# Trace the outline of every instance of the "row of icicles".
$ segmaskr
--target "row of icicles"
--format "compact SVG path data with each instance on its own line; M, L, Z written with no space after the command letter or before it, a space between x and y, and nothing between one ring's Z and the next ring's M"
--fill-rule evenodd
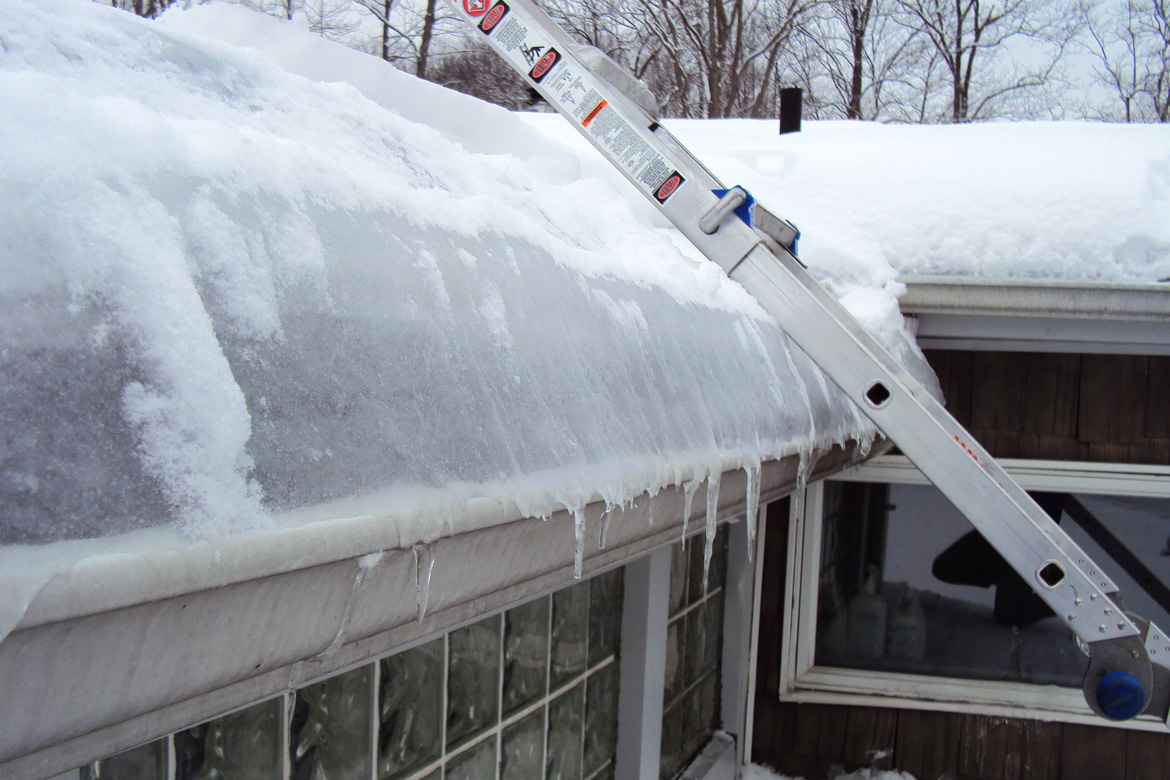
M707 482L705 522L703 592L707 592L710 564L713 556L717 525L721 472L711 472L706 477L689 480L683 484L684 506L681 539L685 541L692 509L693 499L702 483ZM418 544L413 547L415 584L418 621L422 621L426 613L430 584L435 563L433 547L433 544ZM750 563L754 558L761 485L761 464L757 462L745 467L746 487L747 556ZM796 484L797 512L803 511L804 489L823 451L814 449L800 454ZM586 523L584 507L570 509L574 518L574 579L582 578ZM599 538L599 548L605 549L609 524L616 508L611 506L603 513ZM654 524L653 503L647 513L649 523Z
M694 495L703 482L707 483L706 503L703 592L707 592L709 574L717 528L717 519L721 472L712 471L704 478L691 479L683 484L684 506L681 540L686 539ZM422 622L426 614L430 587L435 561L434 544L417 544L412 547L418 622ZM311 661L320 661L336 653L343 644L356 597L366 574L380 562L385 553L376 553L359 558L358 568L337 634L329 646ZM757 462L745 467L746 488L747 556L750 563L754 558L761 484L761 464ZM799 517L804 510L804 492L811 474L824 451L815 449L800 454L796 480L796 511ZM580 579L582 575L585 532L585 518L582 506L571 510L574 517L574 578ZM609 523L615 508L610 506L603 514L598 546L604 550ZM647 513L650 524L654 524L653 503Z

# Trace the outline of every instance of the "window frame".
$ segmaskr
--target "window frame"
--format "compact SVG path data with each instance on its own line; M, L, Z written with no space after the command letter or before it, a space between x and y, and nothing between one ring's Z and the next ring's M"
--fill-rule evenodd
M781 652L780 698L786 701L897 707L1100 725L1103 721L1090 711L1079 690L1049 685L906 674L815 665L814 659L816 620L818 606L824 481L808 486L802 500L792 501L788 527L787 593ZM998 462L1026 489L1170 498L1170 467L1128 464L1003 459ZM832 477L833 481L927 485L931 484L903 455L884 455ZM1107 724L1122 728L1164 731L1167 724L1154 716L1142 716L1128 722Z

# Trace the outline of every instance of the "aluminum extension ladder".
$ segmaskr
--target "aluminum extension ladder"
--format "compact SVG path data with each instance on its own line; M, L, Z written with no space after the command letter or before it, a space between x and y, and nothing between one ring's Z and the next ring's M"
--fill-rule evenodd
M1092 711L1120 721L1146 712L1166 721L1170 703L1170 637L1148 621L1125 611L1115 584L1101 570L952 417L809 273L795 256L796 228L757 205L742 187L726 188L650 114L654 109L637 93L638 81L584 51L532 0L448 0L458 15L477 29L478 34L711 260L753 295L795 343L844 391L959 510L1082 641L1091 658L1082 690Z

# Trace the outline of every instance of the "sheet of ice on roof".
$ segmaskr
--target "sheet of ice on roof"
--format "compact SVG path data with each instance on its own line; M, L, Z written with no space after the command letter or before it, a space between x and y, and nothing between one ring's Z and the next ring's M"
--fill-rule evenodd
M0 0L4 28L0 69L0 333L0 545L93 537L169 522L203 538L261 526L274 513L377 492L423 490L455 503L488 492L521 508L579 504L595 494L613 502L708 471L873 432L853 407L795 350L742 289L680 247L672 231L603 174L501 110L427 84L286 24L233 7L203 7L156 24L84 0ZM291 74L263 56L196 31L217 26L252 26L272 51L300 52L319 69L319 81ZM324 83L352 65L353 83Z

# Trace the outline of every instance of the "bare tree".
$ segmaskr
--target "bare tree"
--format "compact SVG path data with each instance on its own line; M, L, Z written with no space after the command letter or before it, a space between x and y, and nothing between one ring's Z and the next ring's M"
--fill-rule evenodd
M359 23L352 17L349 0L301 0L300 10L303 14L311 31L326 38L342 41L357 29ZM293 0L284 0L291 9Z
M1144 121L1170 122L1170 22L1167 15L1170 5L1167 0L1127 0L1126 4L1105 18L1090 15L1087 23L1092 50L1098 62L1097 76L1109 86L1121 104L1121 117L1125 122Z
M796 48L806 51L815 63L813 73L809 76L810 87L831 115L854 119L895 119L906 121L919 101L918 89L933 86L919 71L931 61L930 42L917 29L898 23L898 8L895 0L826 0L801 31Z
M417 76L426 77L431 56L438 36L449 29L462 31L462 28L452 16L440 12L435 0L417 0L417 2L397 0L353 0L361 7L370 13L378 23L379 35L375 45L375 51L382 59L408 69Z
M819 0L633 0L631 5L639 27L653 41L654 61L645 70L645 77L658 94L666 93L668 112L689 116L719 117L736 116L759 116L773 96L777 63L784 46L791 38L798 26Z
M926 35L950 78L951 93L950 120L961 123L982 116L1007 96L1043 86L1051 79L1065 47L1077 31L1076 14L1057 6L1054 0L898 0L908 24ZM1005 50L1010 46L1032 47L1031 56L1041 60L1038 66L1023 69L1008 64Z
M532 105L539 97L516 72L485 45L477 44L467 51L451 53L438 56L429 76L432 81L511 110L525 109Z

